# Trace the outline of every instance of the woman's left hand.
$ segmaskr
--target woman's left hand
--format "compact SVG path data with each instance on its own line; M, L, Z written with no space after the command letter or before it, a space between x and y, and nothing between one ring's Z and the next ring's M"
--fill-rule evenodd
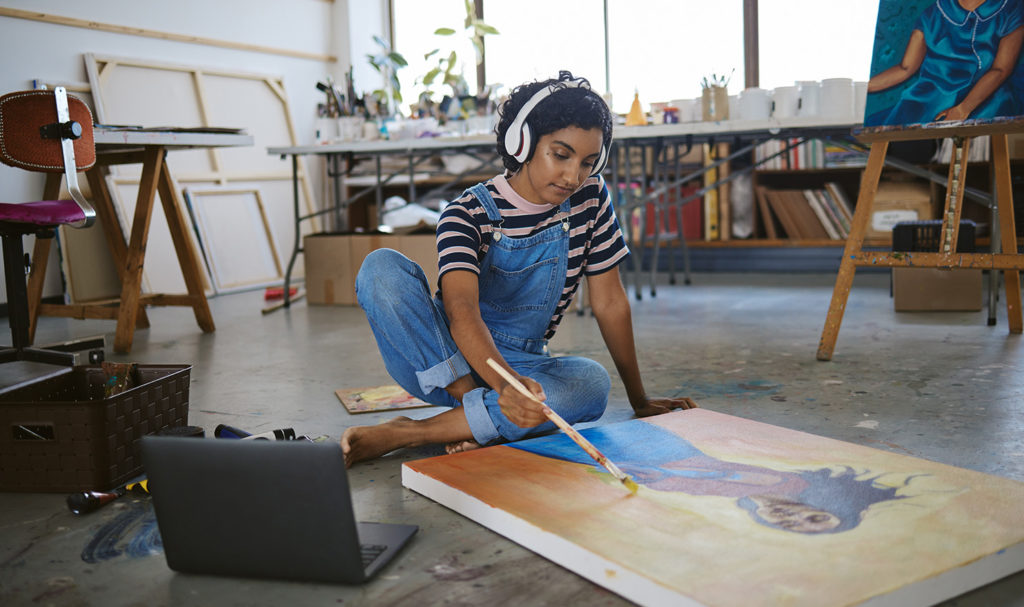
M698 404L688 397L680 397L678 398L648 398L646 403L640 407L634 409L636 417L647 417L667 413L675 409L687 409L698 408Z
M964 110L960 105L957 105L938 113L935 118L935 121L958 121L967 120L969 113Z

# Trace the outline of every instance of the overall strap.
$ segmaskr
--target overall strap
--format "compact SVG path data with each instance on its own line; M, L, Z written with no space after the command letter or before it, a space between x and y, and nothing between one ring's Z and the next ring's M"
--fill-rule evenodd
M478 183L466 190L473 194L482 205L486 211L489 221L500 224L502 220L501 214L488 189L483 183Z

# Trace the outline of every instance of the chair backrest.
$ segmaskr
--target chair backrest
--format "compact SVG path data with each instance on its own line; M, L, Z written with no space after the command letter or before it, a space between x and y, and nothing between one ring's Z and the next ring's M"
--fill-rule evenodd
M40 129L51 125L59 125L57 104L54 90L28 90L10 93L0 97L0 160L6 164L28 170L44 172L66 172L61 136L44 137ZM87 170L94 165L96 157L93 136L93 119L89 108L78 98L67 96L70 120L79 124L81 129L81 136L74 140L74 160L77 170Z

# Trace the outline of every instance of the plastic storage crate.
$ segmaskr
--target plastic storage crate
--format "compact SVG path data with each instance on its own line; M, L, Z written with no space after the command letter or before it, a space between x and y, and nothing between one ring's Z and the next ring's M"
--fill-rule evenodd
M141 365L137 367L136 386L115 395L105 397L104 388L106 377L101 366L78 366L61 375L18 386L0 393L0 491L62 492L112 489L143 472L139 443L141 437L167 428L187 425L190 365Z
M941 240L942 220L917 221L901 222L892 227L892 250L899 252L938 252L939 246ZM970 220L961 220L957 242L957 252L975 252L975 245L976 223Z

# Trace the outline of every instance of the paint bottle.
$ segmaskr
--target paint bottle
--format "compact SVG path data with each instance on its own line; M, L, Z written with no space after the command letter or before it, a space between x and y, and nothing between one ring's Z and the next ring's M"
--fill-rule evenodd
M215 427L214 436L217 438L242 439L252 436L252 434L243 430L224 424L220 424Z
M296 436L294 429L290 428L286 428L282 429L277 429L244 437L244 440L295 440Z

